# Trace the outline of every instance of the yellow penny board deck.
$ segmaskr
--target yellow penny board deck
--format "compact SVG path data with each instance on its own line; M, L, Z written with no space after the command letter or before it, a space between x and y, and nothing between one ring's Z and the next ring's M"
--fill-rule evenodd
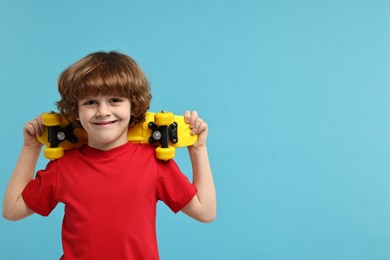
M156 157L161 160L168 160L174 158L175 154L175 148L190 146L197 142L197 135L192 135L190 127L185 121L183 116L174 115L173 113L163 111L157 113L147 112L144 123L136 125L129 129L127 136L129 141L137 143L149 143L156 146ZM42 136L37 137L38 141L45 145L44 156L49 159L57 159L63 156L65 150L81 146L87 144L88 140L87 134L83 128L76 127L63 118L56 112L42 114L42 120L46 128Z

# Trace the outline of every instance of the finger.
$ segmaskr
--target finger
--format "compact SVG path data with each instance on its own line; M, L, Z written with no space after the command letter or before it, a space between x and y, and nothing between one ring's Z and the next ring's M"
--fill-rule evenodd
M196 126L196 122L198 118L198 112L196 111L192 111L190 115L190 127L193 128Z
M208 126L206 122L202 121L203 122L199 125L198 130L200 130L200 132L207 131L208 130Z
M36 133L36 127L33 125L36 125L36 122L33 120L25 124L24 131L31 135L35 135Z
M46 130L46 126L44 124L43 126L42 117L41 115L37 117L36 120L38 122L39 130L39 136L41 136L44 132Z
M201 133L206 131L207 133L208 127L208 126L206 122L199 118L198 117L194 127L191 132L193 134L201 134Z
M203 120L199 118L197 118L194 124L194 128L197 129L199 129L203 122Z
M42 121L40 117L37 117L26 124L25 127L26 131L31 135L36 136L41 136L43 133L45 129L42 123Z
M189 110L186 110L184 114L184 116L185 122L189 124L190 123L190 119L191 113Z

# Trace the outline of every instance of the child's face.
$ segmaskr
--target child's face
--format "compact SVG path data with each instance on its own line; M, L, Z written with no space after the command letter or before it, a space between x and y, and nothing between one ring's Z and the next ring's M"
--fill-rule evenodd
M78 108L79 114L78 119L83 127L86 131L88 136L88 145L94 148L102 150L109 150L124 144L127 143L127 134L131 113L131 105L129 99L120 97L100 96L96 96L94 97L89 97L78 101Z

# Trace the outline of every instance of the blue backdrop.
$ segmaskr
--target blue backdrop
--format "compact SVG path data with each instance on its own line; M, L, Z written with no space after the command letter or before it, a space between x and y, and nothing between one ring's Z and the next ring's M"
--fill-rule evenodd
M180 114L186 109L197 109L210 126L208 143L218 195L218 217L212 224L200 224L182 214L174 215L163 203L158 206L158 239L162 259L225 259L371 260L390 259L390 1L372 0L290 1L286 0L192 1L137 1L123 0L105 1L89 0L47 1L0 0L0 74L2 123L1 134L2 152L0 182L0 201L22 145L22 128L24 123L44 111L54 110L57 98L56 81L61 71L88 53L100 50L117 50L132 55L151 80L153 99L151 110L156 111L164 109ZM61 253L61 224L63 209L60 205L47 219L36 215L16 223L0 219L0 259L58 259ZM185 149L181 149L176 159L185 173L191 176L189 161ZM47 161L41 157L38 167L43 168Z

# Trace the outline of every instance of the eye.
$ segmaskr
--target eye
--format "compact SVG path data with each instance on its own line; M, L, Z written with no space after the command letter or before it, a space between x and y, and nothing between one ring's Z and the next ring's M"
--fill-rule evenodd
M97 104L97 101L95 100L86 100L82 102L82 105L85 106L92 106Z
M123 101L123 99L121 98L113 98L109 101L112 103L119 103Z

